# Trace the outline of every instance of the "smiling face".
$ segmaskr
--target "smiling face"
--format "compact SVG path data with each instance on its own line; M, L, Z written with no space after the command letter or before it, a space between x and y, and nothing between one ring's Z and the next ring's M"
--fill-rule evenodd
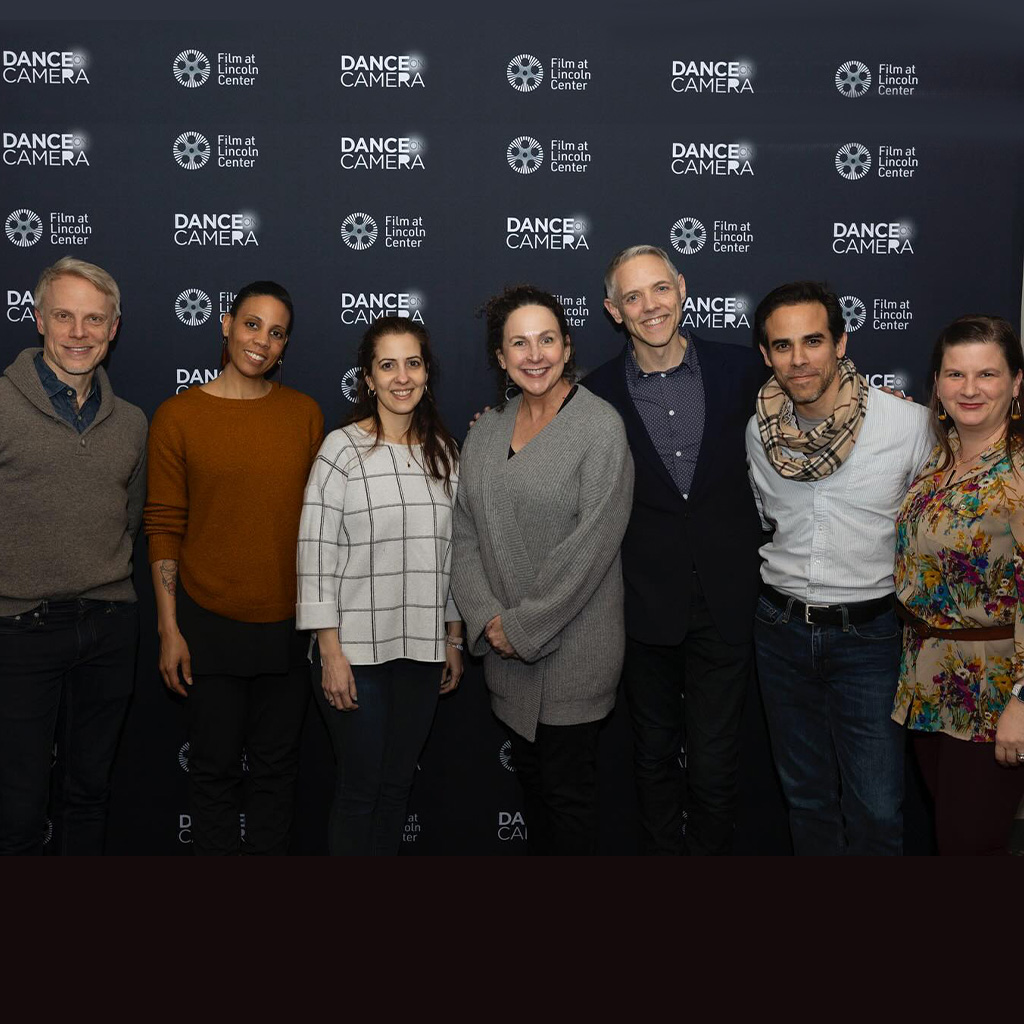
M516 309L509 315L504 324L501 349L496 352L498 363L516 385L525 393L537 398L544 396L562 380L571 351L569 336L563 336L556 317L552 311L541 305L525 305Z
M962 440L970 436L981 438L992 436L1005 427L1012 398L1019 395L1021 384L1021 372L1014 376L998 343L978 341L949 346L943 354L941 366L935 382L938 398L953 421Z
M375 341L373 362L370 373L365 376L367 387L376 393L379 413L384 423L388 414L395 416L409 416L423 397L428 377L419 339L410 333L392 333L383 335Z
M764 329L768 347L760 346L764 361L772 370L776 380L793 402L800 415L812 419L823 419L832 413L839 387L838 363L845 353L847 337L844 332L838 340L834 340L829 329L827 309L820 301L778 306L765 320Z
M227 314L222 321L222 329L226 344L227 363L223 372L228 375L237 374L248 380L260 379L275 366L284 351L290 329L290 316L286 306L277 298L267 295L252 295L245 299L235 315Z
M43 337L43 359L61 381L77 389L82 385L84 376L91 377L97 366L106 356L119 322L114 316L114 303L112 298L101 291L88 280L74 275L66 274L54 279L48 286L40 308L35 310L37 329Z
M664 260L656 254L645 254L626 261L614 271L614 293L605 300L604 305L616 323L624 325L635 344L645 345L655 349L662 349L676 338L682 317L682 305L685 298L685 282L682 275L674 275Z

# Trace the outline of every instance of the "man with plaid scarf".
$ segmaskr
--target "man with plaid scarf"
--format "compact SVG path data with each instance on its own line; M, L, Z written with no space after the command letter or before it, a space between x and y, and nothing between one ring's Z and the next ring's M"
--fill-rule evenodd
M749 471L764 530L774 532L761 548L763 585L755 618L756 660L775 758L789 810L794 849L797 855L898 854L902 851L904 735L890 717L899 671L901 628L894 611L895 516L911 483L933 446L927 409L870 387L846 355L847 336L839 300L824 285L805 281L781 285L766 296L755 311L754 338L774 376L762 387L745 436Z

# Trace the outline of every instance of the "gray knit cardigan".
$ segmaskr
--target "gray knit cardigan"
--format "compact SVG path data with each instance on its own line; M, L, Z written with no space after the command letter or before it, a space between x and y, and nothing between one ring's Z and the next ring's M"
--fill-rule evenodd
M486 414L472 427L463 450L454 525L453 594L465 620L470 652L484 656L485 676L494 713L517 733L533 742L538 722L553 725L579 724L603 718L613 708L625 644L623 589L619 550L631 509L633 465L621 419L613 407L581 386L575 396L538 435L509 460L508 454L520 398ZM482 631L492 617L500 614L506 635L519 657L504 659L490 648Z

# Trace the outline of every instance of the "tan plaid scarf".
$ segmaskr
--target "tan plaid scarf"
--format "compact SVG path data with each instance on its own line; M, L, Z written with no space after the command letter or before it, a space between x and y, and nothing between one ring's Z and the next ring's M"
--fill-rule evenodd
M808 433L802 432L798 426L792 401L773 376L760 388L756 405L759 430L766 455L778 473L785 478L800 480L817 480L828 476L840 467L853 449L866 412L868 384L849 358L843 358L838 363L839 389L833 413Z

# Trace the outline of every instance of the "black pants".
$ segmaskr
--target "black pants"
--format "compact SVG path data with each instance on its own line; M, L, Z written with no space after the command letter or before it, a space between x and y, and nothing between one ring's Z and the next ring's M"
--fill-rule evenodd
M512 758L518 780L524 789L528 850L531 855L589 855L595 853L598 827L597 776L597 752L600 721L564 726L539 724L533 743L511 732Z
M44 603L17 616L0 617L0 853L40 854L48 837L47 812L55 742L57 750L53 790L53 825L60 854L99 854L103 852L112 765L133 688L138 644L138 612L136 603L72 600ZM55 735L61 699L65 704L62 734Z
M687 635L681 644L670 646L647 645L627 637L623 677L634 737L634 769L640 821L640 846L642 854L729 854L732 845L736 812L741 718L753 663L753 644L728 644L714 625L694 573Z
M200 855L287 854L292 819L294 791L298 771L300 735L309 698L309 663L293 666L287 673L247 677L196 674L187 699L189 738L189 770L193 852Z
M346 711L328 705L323 693L320 670L314 669L313 695L329 731L337 766L336 782L329 822L329 852L333 855L398 855L407 821L407 807L419 757L429 733L438 702L443 664L399 659L376 665L352 665L358 696L358 708Z
M1005 768L996 762L993 743L981 743L962 740L945 734L912 732L914 751L935 807L935 829L939 856L1006 856L1015 815L1024 794L1024 767Z

